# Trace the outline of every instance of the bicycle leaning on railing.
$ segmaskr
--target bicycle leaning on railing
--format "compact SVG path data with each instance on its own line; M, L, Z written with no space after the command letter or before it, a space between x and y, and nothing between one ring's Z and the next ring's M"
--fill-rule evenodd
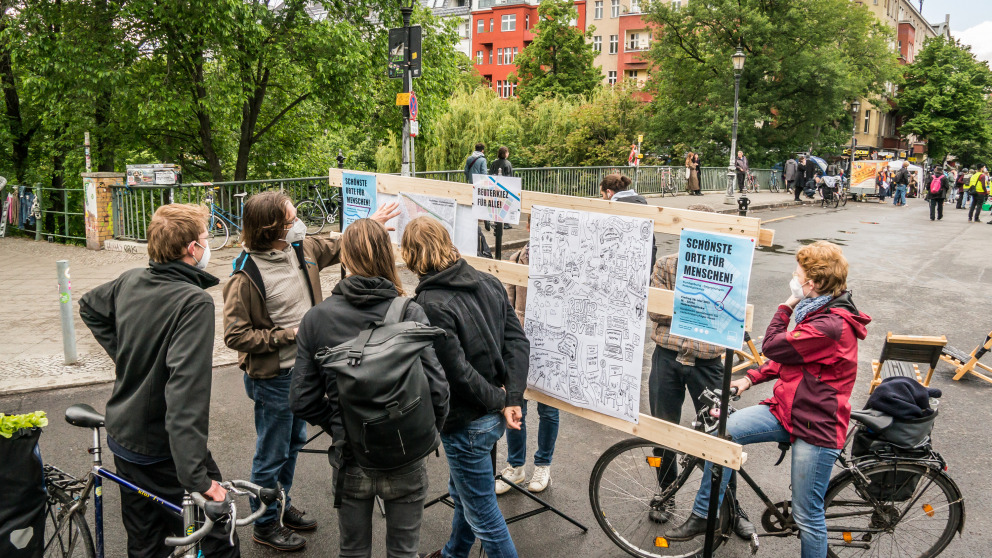
M325 226L334 223L338 217L340 206L340 193L338 188L334 188L330 196L325 199L322 194L319 184L311 184L310 188L314 191L316 199L304 199L296 204L297 216L307 227L307 234L313 235L322 232Z
M261 516L272 503L278 502L281 520L285 497L282 489L265 489L246 481L236 480L219 483L229 492L226 500L217 502L208 500L199 493L186 493L181 506L177 506L128 481L103 467L100 429L104 426L104 417L88 405L78 404L69 407L65 413L66 420L70 425L92 429L93 441L89 451L92 455L92 469L84 478L78 479L51 465L44 465L44 475L48 501L47 506L44 557L49 558L104 558L103 505L102 479L107 479L137 493L170 510L183 519L185 537L166 537L165 544L176 548L172 557L197 558L200 554L199 543L213 528L215 523L226 521L231 543L234 544L234 525L249 525ZM246 495L260 502L258 510L245 518L238 518L234 496ZM95 535L91 533L85 517L87 505L93 499Z
M238 199L238 211L236 215L225 210L215 203L215 193L219 192L220 187L209 186L204 197L204 202L209 208L208 232L210 236L209 245L213 251L227 246L230 240L230 233L232 229L240 235L242 228L241 224L244 213L244 202L247 192L236 193L232 196Z
M869 432L882 433L893 424L892 418L869 411L855 411L845 447L837 459L838 473L831 479L824 499L830 557L869 556L934 557L946 548L955 534L963 531L965 513L963 497L957 485L947 474L945 461L930 445L929 430L932 420L924 425L923 440L912 440L911 447L904 447L877 435L871 439ZM622 441L607 449L595 464L591 476L589 494L594 515L608 537L623 550L636 557L683 556L701 555L704 537L682 542L672 541L663 536L669 527L682 524L691 512L698 487L702 480L704 460L636 438ZM791 514L791 499L774 503L742 468L737 472L766 506L760 522L766 536L794 536L799 532ZM715 434L719 419L720 392L706 389L701 397L705 402L692 425L698 431ZM727 539L738 513L729 492L720 506L717 546ZM669 486L659 489L659 479L676 478ZM758 549L758 535L751 537L752 552ZM668 477L665 462L678 471ZM784 457L789 445L780 445ZM662 458L668 452L674 459ZM844 456L851 447L851 458Z

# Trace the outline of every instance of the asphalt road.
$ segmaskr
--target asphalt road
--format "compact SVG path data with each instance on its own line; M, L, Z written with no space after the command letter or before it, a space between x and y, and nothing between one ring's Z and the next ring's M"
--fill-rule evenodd
M760 336L778 303L786 299L797 247L821 238L841 244L851 264L849 286L860 309L873 317L868 339L860 345L860 372L852 403L859 409L867 398L871 360L879 356L885 332L947 335L950 344L970 351L992 328L988 288L992 280L992 265L979 252L992 233L988 224L967 224L964 211L947 210L944 222L929 222L925 202L911 199L908 207L853 202L838 210L810 207L785 209L758 214L776 230L776 246L760 250L756 255L749 300L755 307L755 330ZM577 418L563 415L553 469L554 484L545 494L549 501L590 528L587 534L554 515L544 514L510 526L521 557L625 557L602 533L592 515L587 494L589 474L600 453L625 435ZM989 400L992 385L971 376L953 383L950 366L940 363L931 386L944 390L934 434L935 446L949 462L948 473L956 480L966 498L967 520L963 537L957 537L943 556L967 557L988 555L992 519L987 512L992 493L988 480L990 437L986 426L992 422ZM52 419L42 438L43 459L73 473L84 474L88 465L88 433L66 424L61 417L67 405L84 401L101 410L111 389L107 386L31 393L0 399L0 410L7 413L46 410ZM252 410L244 391L241 372L235 368L215 369L210 446L226 477L248 478L254 443ZM294 502L321 522L303 555L337 556L337 530L331 495L329 467L322 455L301 455L293 490ZM748 449L747 469L774 501L788 497L789 464L772 467L778 453L774 445ZM443 545L450 530L451 510L439 505L424 512L421 551L431 551ZM124 556L124 534L119 517L118 489L107 488L106 532L108 556ZM797 539L764 538L759 556L797 556L800 547ZM445 492L446 468L442 457L431 462L431 494ZM499 499L507 515L531 507L523 496L507 495ZM241 529L244 556L276 555L249 542L249 530ZM757 403L771 392L770 384L748 391L739 406ZM746 545L736 541L718 550L718 556L749 556ZM374 556L383 556L384 524L376 517ZM677 238L659 236L659 254L675 252ZM741 500L757 516L758 500L746 490ZM530 432L531 454L536 442L536 420ZM650 343L645 354L645 388L651 349ZM326 436L313 445L326 448ZM646 396L642 396L642 409L647 409Z

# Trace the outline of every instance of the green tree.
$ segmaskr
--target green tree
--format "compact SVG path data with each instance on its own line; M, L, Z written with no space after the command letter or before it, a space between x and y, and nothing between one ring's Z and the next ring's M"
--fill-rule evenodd
M740 85L739 145L754 163L767 164L784 158L787 153L798 150L840 148L850 136L851 118L846 104L856 98L884 94L887 83L898 81L898 62L890 48L891 32L866 7L846 0L791 0L783 3L764 0L711 0L688 3L678 10L663 2L651 2L648 21L655 26L653 47L648 57L654 62L648 87L655 96L651 104L652 124L648 137L659 145L683 143L701 151L709 164L728 161L733 114L734 76L730 58L740 44L747 56Z
M590 26L585 33L575 27L573 22L577 17L577 10L571 0L543 0L538 9L538 22L534 29L535 38L516 58L517 71L509 76L509 80L519 85L518 94L524 103L529 103L538 96L552 96L590 93L602 80L600 69L593 64L596 54L591 45L591 39L594 27Z
M976 59L969 47L941 36L927 40L912 64L906 66L904 86L897 99L900 114L905 118L899 132L913 135L927 139L929 156L933 159L942 161L952 153L965 165L971 166L986 161L992 152L992 71L986 63Z

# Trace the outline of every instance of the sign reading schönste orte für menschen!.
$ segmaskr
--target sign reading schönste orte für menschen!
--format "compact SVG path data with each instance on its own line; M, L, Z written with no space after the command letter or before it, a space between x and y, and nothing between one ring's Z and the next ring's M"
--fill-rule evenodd
M342 177L343 218L343 225L345 229L353 222L363 218L368 218L377 206L377 195L376 176L372 174L345 172Z

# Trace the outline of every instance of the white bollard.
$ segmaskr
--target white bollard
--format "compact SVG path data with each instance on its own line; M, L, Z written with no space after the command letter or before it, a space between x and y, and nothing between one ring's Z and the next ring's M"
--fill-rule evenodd
M75 365L78 361L76 342L74 329L73 310L71 292L71 284L68 260L58 260L57 265L57 271L63 342L65 362L66 365Z

